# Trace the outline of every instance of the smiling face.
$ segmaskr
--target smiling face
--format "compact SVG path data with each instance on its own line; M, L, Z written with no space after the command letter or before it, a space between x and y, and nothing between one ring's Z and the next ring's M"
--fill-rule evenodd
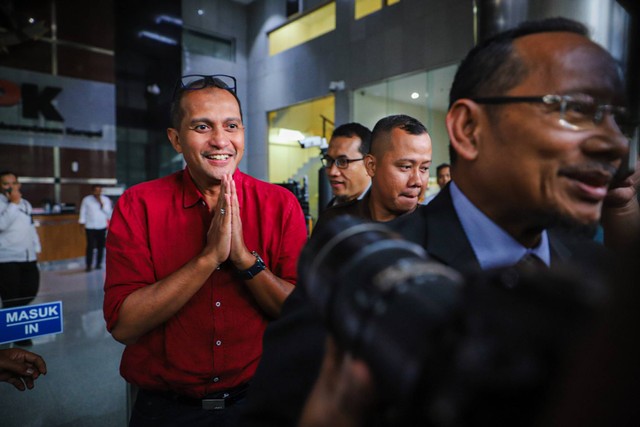
M183 112L183 116L178 129L169 128L167 133L172 145L177 152L182 154L194 181L201 191L219 185L224 174L233 174L242 158L244 151L244 130L238 103L232 94L223 89L211 87L203 89L188 91L183 95L180 104Z
M540 103L514 103L500 106L477 106L479 113L473 137L475 145L475 158L462 158L455 177L458 183L458 172L463 175L460 181L468 190L463 190L475 204L497 223L508 230L510 224L519 222L525 226L543 228L559 218L583 224L592 223L599 219L603 200L615 171L627 149L627 141L611 116L607 115L601 124L592 129L574 130L561 126L557 109ZM528 71L523 80L505 93L492 96L540 96L548 94L566 95L580 93L592 96L604 103L618 105L623 102L622 87L614 61L604 50L584 37L568 32L530 34L514 41L514 48Z
M353 200L360 196L368 186L370 182L370 178L367 173L363 161L354 161L349 163L347 168L338 168L334 162L330 168L325 168L332 190L333 195L342 201L348 201ZM365 156L359 151L362 142L358 136L337 136L330 140L326 155L334 159L345 157L349 159L360 159Z
M413 210L418 204L419 197L426 189L432 156L432 148L431 139L428 133L413 135L398 127L391 130L387 137L387 141L376 141L371 145L375 147L374 152L366 157L365 164L369 173L372 177L371 200L375 221L385 221Z

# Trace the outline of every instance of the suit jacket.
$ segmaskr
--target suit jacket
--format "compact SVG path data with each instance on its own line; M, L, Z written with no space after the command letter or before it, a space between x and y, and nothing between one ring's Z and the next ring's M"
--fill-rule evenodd
M319 373L324 351L324 345L327 334L324 324L309 302L303 285L296 288L284 303L281 317L268 326L263 339L263 355L251 385L239 426L271 426L275 427L296 426L302 409ZM481 267L467 238L453 206L448 186L428 205L419 207L412 213L387 223L389 227L403 235L406 239L422 245L431 257L464 273L478 271ZM600 245L581 236L577 236L557 230L549 230L552 264L578 261L591 270L598 270L607 253Z
M399 233L406 239L424 247L431 258L465 273L480 270L480 266L453 205L449 186L446 186L429 205L421 206L411 215L400 217L388 224L393 230ZM551 268L571 266L595 274L601 274L610 270L613 261L611 255L606 248L587 237L580 230L558 227L547 229L549 240L551 256Z

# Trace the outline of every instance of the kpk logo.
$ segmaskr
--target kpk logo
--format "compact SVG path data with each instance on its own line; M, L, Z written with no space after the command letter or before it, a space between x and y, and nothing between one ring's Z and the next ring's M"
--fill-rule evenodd
M52 102L62 90L61 88L47 86L40 90L37 85L29 83L23 83L19 86L12 82L5 80L0 80L0 106L7 107L12 107L22 103L22 117L26 119L37 119L41 116L47 120L60 122L64 122L64 118L55 107Z

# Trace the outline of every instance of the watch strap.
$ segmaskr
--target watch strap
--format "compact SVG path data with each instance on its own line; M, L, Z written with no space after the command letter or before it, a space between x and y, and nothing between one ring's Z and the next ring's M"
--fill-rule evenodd
M244 280L249 280L256 276L256 275L267 268L264 262L257 252L253 251L250 253L256 257L256 262L252 266L245 270L237 270L239 277Z

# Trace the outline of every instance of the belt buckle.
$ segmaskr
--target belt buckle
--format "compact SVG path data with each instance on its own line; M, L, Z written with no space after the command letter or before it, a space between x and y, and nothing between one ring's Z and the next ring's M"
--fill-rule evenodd
M218 399L204 398L206 399L202 399L202 409L205 410L220 410L225 409L225 400L223 399Z

